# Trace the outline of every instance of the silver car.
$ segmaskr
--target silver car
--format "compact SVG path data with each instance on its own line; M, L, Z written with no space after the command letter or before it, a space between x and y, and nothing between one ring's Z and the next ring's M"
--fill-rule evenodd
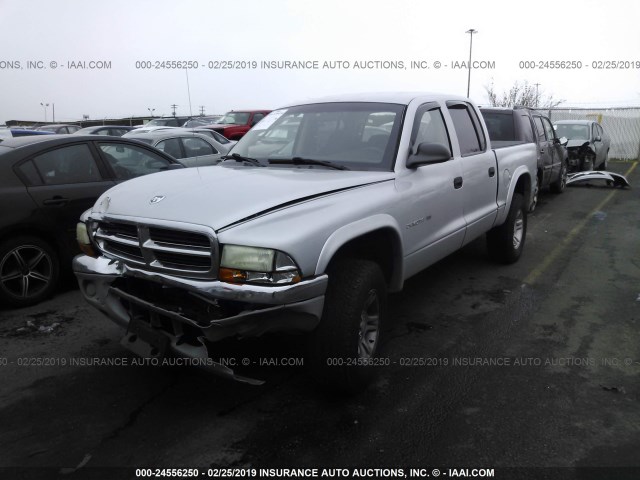
M226 154L231 149L231 144L226 145L218 142L212 138L199 134L177 129L168 129L145 133L139 133L135 130L124 135L124 137L144 142L168 154L179 161L187 167L195 167L211 165L215 165L220 161L220 157Z
M610 147L610 138L604 131L602 127L598 122L590 120L563 120L554 122L554 127L557 137L565 137L569 140L567 144L569 169L571 171L596 170L607 170L608 158Z

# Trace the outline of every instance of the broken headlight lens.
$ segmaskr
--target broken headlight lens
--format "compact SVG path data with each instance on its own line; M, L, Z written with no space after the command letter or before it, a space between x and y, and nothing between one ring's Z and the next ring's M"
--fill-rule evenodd
M287 255L282 252L271 249L233 245L224 245L220 262L219 277L221 281L232 283L251 283L273 285L279 285L296 283L300 281L300 272L294 261Z

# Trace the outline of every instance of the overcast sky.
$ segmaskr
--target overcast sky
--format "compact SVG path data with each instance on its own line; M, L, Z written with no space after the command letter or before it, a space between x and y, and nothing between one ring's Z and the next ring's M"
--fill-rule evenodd
M473 37L473 60L487 62L486 67L472 70L470 97L479 104L487 104L485 87L493 81L498 92L507 89L516 81L538 83L541 93L565 100L565 106L640 105L640 3L624 0L511 2L507 1L345 0L115 0L96 2L81 0L0 0L0 29L3 44L0 56L0 125L8 120L44 120L45 110L40 103L50 104L45 113L51 122L53 103L57 122L79 120L84 114L93 119L148 115L150 107L156 115L171 115L171 104L177 104L177 115L189 115L189 90L193 115L203 106L207 115L242 108L275 108L293 101L347 92L382 91L428 91L467 95L467 68L455 68L455 62L468 62L470 27L478 31ZM318 61L318 70L261 69L261 61ZM563 70L544 68L522 68L521 62L555 61L582 61L582 68ZM162 61L197 61L198 67L187 72L183 69L154 68ZM593 62L626 61L629 68L596 69ZM249 62L231 70L210 68L220 61ZM329 61L349 62L348 68L321 68ZM374 61L385 61L397 68L378 68ZM150 61L151 69L135 68L139 61ZM110 68L92 69L91 61L102 62ZM413 60L430 68L410 68ZM254 60L258 68L249 68Z

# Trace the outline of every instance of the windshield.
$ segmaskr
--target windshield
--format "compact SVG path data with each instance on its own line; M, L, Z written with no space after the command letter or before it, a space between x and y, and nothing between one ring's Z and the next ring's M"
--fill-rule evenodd
M162 118L158 119L154 119L145 124L146 127L155 126L179 126L179 121L175 118Z
M233 149L232 153L258 160L264 165L268 165L269 160L284 160L301 159L330 162L354 170L376 170L391 171L393 167L405 105L382 103L348 103L322 103L294 107L273 111L243 137ZM316 166L312 168L324 168Z
M203 117L191 119L186 122L183 126L185 128L190 128L217 123L221 116L216 116L214 117Z
M247 124L251 113L245 112L228 112L221 118L214 123L221 124L230 124L243 125Z
M589 126L582 124L556 124L554 127L556 131L556 136L560 138L565 136L568 140L579 139L588 140L590 136L589 133Z

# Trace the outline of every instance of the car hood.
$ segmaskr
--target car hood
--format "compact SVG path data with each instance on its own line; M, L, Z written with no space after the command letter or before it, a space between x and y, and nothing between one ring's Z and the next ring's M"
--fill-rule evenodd
M588 145L590 143L588 140L582 139L576 139L572 140L568 140L567 144L566 145L567 148L573 148L580 147L584 145Z
M321 168L241 167L212 166L177 170L149 175L130 180L110 189L99 198L91 211L102 214L168 220L209 226L217 230L249 218L269 213L274 210L325 195L374 183L393 180L394 172L373 172L330 170Z

